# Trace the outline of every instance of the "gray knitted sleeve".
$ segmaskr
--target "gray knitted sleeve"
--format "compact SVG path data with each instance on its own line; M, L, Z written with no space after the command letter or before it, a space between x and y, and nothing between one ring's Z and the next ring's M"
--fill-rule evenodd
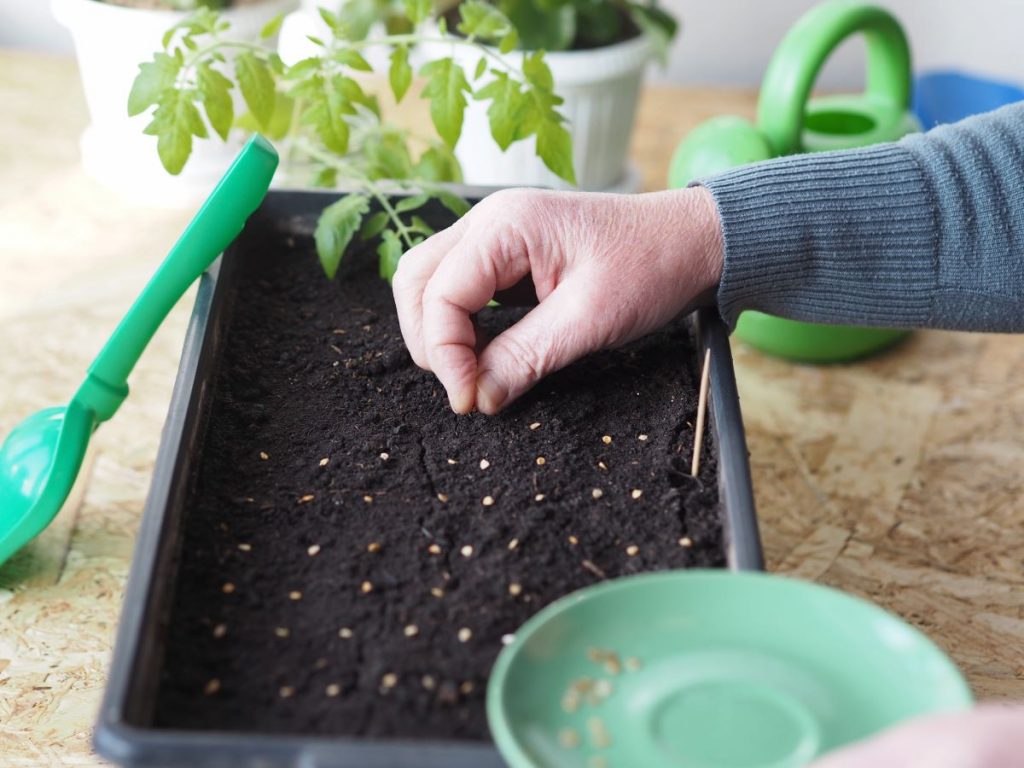
M723 224L725 260L718 298L721 315L732 328L741 310L752 309L798 320L899 328L929 327L981 331L1024 331L1024 103L887 144L854 150L787 157L741 168L699 181L714 195Z

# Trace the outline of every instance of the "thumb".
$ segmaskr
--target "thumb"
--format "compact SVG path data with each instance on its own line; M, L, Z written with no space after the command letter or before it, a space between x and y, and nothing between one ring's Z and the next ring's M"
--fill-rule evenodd
M486 414L495 414L526 392L545 376L565 366L600 347L600 335L592 320L587 319L577 291L575 296L572 287L563 283L517 323L496 337L480 354L477 367L476 402L478 410Z

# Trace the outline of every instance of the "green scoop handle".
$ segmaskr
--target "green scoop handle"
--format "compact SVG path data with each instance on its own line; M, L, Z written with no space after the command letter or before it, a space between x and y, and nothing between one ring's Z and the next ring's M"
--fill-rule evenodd
M87 377L73 399L94 412L97 423L108 420L117 410L128 394L127 378L154 334L175 304L189 287L240 233L247 219L258 207L266 195L278 163L278 155L269 142L258 134L252 136L150 280L89 368Z

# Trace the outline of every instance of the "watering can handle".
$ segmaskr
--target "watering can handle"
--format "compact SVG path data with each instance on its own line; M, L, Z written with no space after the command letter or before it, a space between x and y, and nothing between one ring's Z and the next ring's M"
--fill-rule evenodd
M867 96L873 100L883 101L901 110L909 108L911 89L911 60L908 42L899 22L885 9L851 0L835 0L821 4L803 17L790 29L770 63L761 88L758 110L758 126L778 156L801 153L805 110L811 89L822 67L830 55L846 38L859 33L864 33L867 47Z

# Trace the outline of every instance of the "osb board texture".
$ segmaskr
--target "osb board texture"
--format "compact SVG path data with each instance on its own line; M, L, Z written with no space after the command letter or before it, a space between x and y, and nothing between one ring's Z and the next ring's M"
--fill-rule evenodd
M835 586L877 601L929 633L962 667L980 698L1024 699L1024 409L1024 337L921 333L878 359L854 365L819 368L777 362L733 344L747 430L761 527L770 569ZM66 400L90 359L187 220L186 212L142 209L90 182L77 163L77 137L87 121L73 61L0 51L0 238L0 372L0 435L33 409ZM191 303L191 295L180 303L143 358L132 379L133 393L115 419L98 431L82 487L52 529L0 572L0 766L101 766L88 744L104 681L130 558ZM678 139L702 119L717 113L753 114L751 93L650 87L641 104L634 156L650 189L663 187L668 158Z

